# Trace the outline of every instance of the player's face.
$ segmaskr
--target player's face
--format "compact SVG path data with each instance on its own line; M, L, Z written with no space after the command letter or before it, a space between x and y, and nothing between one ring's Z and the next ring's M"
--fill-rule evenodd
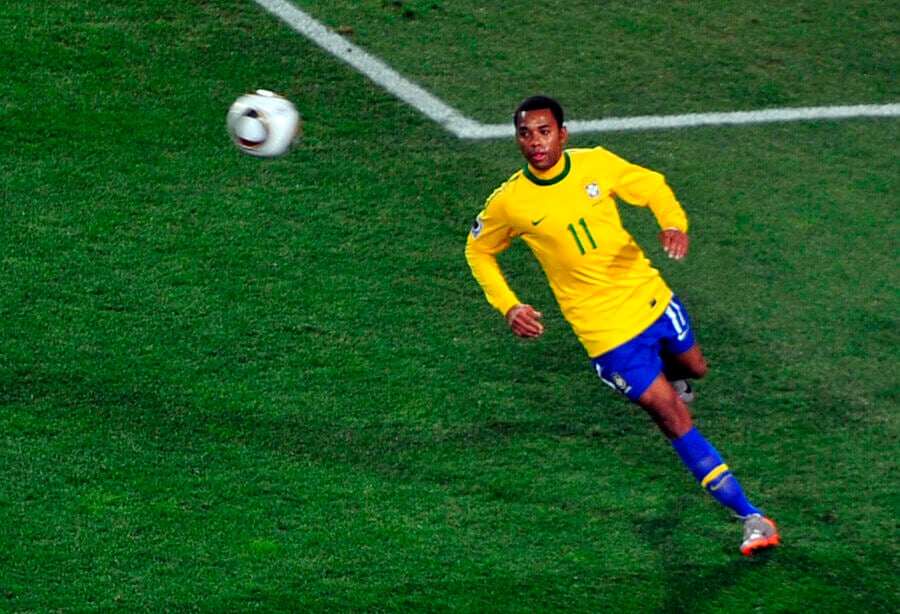
M517 134L517 142L522 153L531 166L538 170L547 170L557 163L562 155L562 151L567 139L567 128L559 127L550 109L540 109L522 112L518 119Z

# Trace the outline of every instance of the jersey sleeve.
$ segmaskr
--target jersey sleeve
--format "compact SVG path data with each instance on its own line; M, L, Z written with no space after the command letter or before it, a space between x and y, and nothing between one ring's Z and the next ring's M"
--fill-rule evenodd
M466 259L474 277L482 288L489 303L504 315L514 306L520 302L516 295L509 286L497 261L497 255L509 247L511 239L516 234L507 221L503 209L502 201L496 198L496 192L488 201L485 207L477 217L468 236L465 251Z
M688 220L685 212L662 174L628 162L608 152L606 153L617 160L616 164L619 170L619 174L615 192L623 200L632 205L649 208L654 215L661 229L674 228L686 233L688 229Z

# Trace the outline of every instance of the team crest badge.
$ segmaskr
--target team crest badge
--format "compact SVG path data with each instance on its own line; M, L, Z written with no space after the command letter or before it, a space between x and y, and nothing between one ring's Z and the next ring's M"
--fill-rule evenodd
M587 194L590 199L596 199L600 196L601 192L599 185L595 182L591 182L585 186L585 190Z
M613 373L612 378L613 382L620 391L625 392L630 388L626 380L618 373Z

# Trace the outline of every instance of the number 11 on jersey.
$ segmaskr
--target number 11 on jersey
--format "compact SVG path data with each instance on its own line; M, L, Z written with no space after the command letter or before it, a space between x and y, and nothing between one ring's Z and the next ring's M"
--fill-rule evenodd
M586 255L586 251L578 232L574 224L569 224L567 228L571 233L582 255ZM596 249L597 245L583 217L578 222L579 226L583 229L585 235L590 244L591 249Z

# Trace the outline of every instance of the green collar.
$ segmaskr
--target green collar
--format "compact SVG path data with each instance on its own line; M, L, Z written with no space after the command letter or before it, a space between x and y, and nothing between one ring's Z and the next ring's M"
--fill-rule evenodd
M571 169L571 161L568 152L563 152L565 163L564 169L555 177L547 179L541 179L535 175L527 164L525 165L523 173L527 179L539 186L549 186L561 182L569 173Z

